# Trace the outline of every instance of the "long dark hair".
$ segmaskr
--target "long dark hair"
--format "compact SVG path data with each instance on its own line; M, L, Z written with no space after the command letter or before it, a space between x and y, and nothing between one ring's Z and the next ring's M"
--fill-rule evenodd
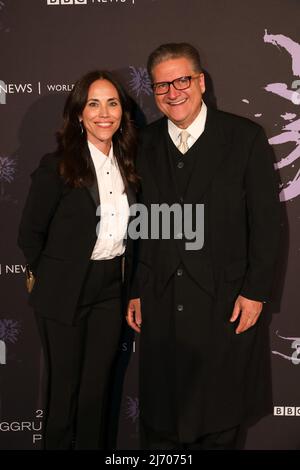
M121 104L122 110L122 115L120 128L115 133L112 139L114 147L114 152L125 186L131 185L136 190L139 180L134 169L134 162L136 150L136 131L130 113L131 109L130 100L124 89L113 76L110 72L96 70L86 74L76 82L66 101L63 114L63 124L61 130L57 133L58 149L61 156L60 169L60 173L65 182L72 187L80 187L92 185L95 177L91 165L91 160L85 156L84 148L87 142L87 135L85 130L79 121L79 117L82 113L87 101L89 89L92 83L99 79L103 79L107 80L117 89Z

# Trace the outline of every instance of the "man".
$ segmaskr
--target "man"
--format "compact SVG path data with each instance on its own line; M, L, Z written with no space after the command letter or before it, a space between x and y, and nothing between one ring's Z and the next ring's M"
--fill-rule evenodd
M205 80L197 50L187 43L160 45L149 57L148 67L157 106L165 117L149 125L142 133L136 168L141 178L141 202L150 211L154 204L180 205L183 209L183 218L186 223L185 208L194 208L188 213L195 219L198 207L203 207L204 243L186 243L190 236L185 233L176 233L175 225L173 237L142 237L139 244L136 274L127 314L127 322L136 332L141 332L140 349L140 379L141 447L152 449L235 449L239 427L248 418L262 415L268 408L269 390L265 382L266 352L264 346L264 319L262 313L263 303L269 299L278 243L279 223L279 206L273 168L272 151L260 126L246 119L208 108L202 99L205 88Z

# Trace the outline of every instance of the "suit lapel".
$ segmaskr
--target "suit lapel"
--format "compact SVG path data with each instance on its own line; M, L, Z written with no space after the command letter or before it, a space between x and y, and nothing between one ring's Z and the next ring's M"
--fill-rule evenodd
M178 199L174 170L168 155L167 140L168 138L167 119L163 118L159 123L151 137L152 142L147 151L148 155L150 171L153 173L154 180L157 185L160 192L163 196L163 201L171 204Z
M97 208L100 204L100 197L98 184L97 179L96 172L93 161L91 157L88 145L86 145L83 152L84 156L94 175L94 181L92 185L87 187L86 188L96 207Z

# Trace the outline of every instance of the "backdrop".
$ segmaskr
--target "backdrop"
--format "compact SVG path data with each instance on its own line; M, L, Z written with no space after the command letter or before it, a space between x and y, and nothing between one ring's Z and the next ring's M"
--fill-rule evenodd
M43 154L55 148L55 132L60 126L63 103L75 80L93 68L106 68L117 72L148 123L158 117L145 67L148 54L162 42L189 41L199 48L209 87L206 99L214 102L218 108L251 118L264 126L276 155L275 169L280 175L279 193L282 206L282 239L274 302L267 307L272 310L272 322L270 326L270 354L272 362L274 412L249 429L245 449L300 449L300 319L299 314L300 210L300 37L299 28L300 0L254 0L250 2L213 0L0 0L0 124L1 128L0 165L1 252L0 257L0 449L39 449L41 441L41 420L43 413L42 390L44 371L40 344L31 309L27 305L27 296L24 285L24 260L16 244L18 224L30 181L30 175ZM120 449L138 449L137 342L127 333L120 346L119 371L115 381L111 433Z

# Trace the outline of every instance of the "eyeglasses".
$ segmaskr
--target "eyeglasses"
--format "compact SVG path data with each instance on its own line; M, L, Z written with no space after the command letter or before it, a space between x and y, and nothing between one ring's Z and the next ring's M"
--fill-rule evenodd
M162 82L152 83L152 88L155 95L161 95L166 94L168 93L170 89L170 85L174 85L172 86L177 90L184 90L190 87L192 78L197 78L200 76L198 75L195 76L185 76L177 78L172 81L166 82Z

